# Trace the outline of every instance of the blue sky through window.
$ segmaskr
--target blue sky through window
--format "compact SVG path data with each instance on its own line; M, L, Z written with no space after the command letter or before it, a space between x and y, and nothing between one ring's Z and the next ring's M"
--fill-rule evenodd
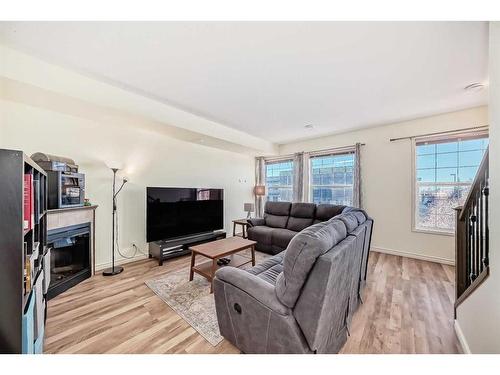
M429 229L449 231L454 231L454 212L453 208L462 204L474 179L488 144L488 137L469 139L457 139L446 142L416 144L416 181L417 185L416 198L416 228L421 229Z

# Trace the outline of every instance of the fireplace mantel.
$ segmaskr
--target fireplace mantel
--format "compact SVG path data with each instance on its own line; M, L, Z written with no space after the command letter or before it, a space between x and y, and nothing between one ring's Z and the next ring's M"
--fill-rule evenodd
M90 241L91 247L91 257L90 261L91 267L91 274L95 275L95 211L98 206L96 204L91 206L86 206L70 208L47 210L47 230L49 231L55 229L62 228L79 224L90 223L90 229L91 237Z

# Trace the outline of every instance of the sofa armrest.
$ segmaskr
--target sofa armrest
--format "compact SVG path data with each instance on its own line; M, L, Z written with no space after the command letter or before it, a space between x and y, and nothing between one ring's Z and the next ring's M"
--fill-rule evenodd
M261 218L250 218L252 219L247 219L247 223L248 223L250 227L258 226L262 226L265 225L265 219Z
M219 280L232 285L248 294L259 302L280 315L290 315L291 311L288 307L282 304L278 299L275 292L275 287L269 283L246 271L235 267L225 267L218 270L215 275Z

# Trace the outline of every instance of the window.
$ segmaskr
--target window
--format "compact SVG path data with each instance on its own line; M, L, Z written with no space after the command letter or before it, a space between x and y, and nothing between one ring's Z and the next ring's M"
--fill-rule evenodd
M454 208L463 204L466 198L488 144L487 134L476 134L443 139L417 140L415 144L415 178L416 184L414 213L416 230L435 231L447 233L454 233L455 223L455 213Z
M310 157L310 201L317 204L322 203L326 203L342 205L352 205L353 195L354 153L349 153L345 154L333 154Z
M284 201L291 202L293 199L293 160L285 160L281 161L266 161L266 176L267 198L268 201Z

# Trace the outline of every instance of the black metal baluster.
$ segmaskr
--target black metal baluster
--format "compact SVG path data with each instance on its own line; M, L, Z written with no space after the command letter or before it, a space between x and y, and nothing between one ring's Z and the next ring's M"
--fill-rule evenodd
M466 264L466 288L470 285L470 281L471 267L472 262L470 248L470 226L471 224L470 219L470 215L469 210L465 210L465 218L466 226L465 224L466 233L465 250L467 263Z
M474 209L474 202L472 202L470 212L470 236L469 245L471 256L471 269L469 274L469 278L471 283L474 281L475 275L475 268L476 262L475 255L476 255L474 247L475 243L474 234L475 234L475 230L474 226L475 222Z
M473 200L471 210L471 242L470 247L471 245L472 261L471 273L470 277L471 279L471 283L473 282L476 276L476 272L477 256L475 245L476 244L475 237L476 232L475 229L476 221L477 217L475 215L475 203Z
M489 176L488 176L486 181L486 186L483 191L483 193L485 201L485 223L486 221L485 230L485 243L483 263L485 267L489 267L489 225L488 221L489 213L489 180L488 181Z
M480 252L480 231L479 233L480 224L479 226L480 218L479 205L481 193L479 189L475 195L476 200L475 209L475 214L476 218L475 225L475 243L476 261L475 276L479 275L481 271L480 270L481 261Z
M480 183L478 194L478 248L479 270L479 275L483 269L483 261L482 263L483 255L483 237L484 239L483 232L484 225L483 204L483 195L482 193L483 183Z

